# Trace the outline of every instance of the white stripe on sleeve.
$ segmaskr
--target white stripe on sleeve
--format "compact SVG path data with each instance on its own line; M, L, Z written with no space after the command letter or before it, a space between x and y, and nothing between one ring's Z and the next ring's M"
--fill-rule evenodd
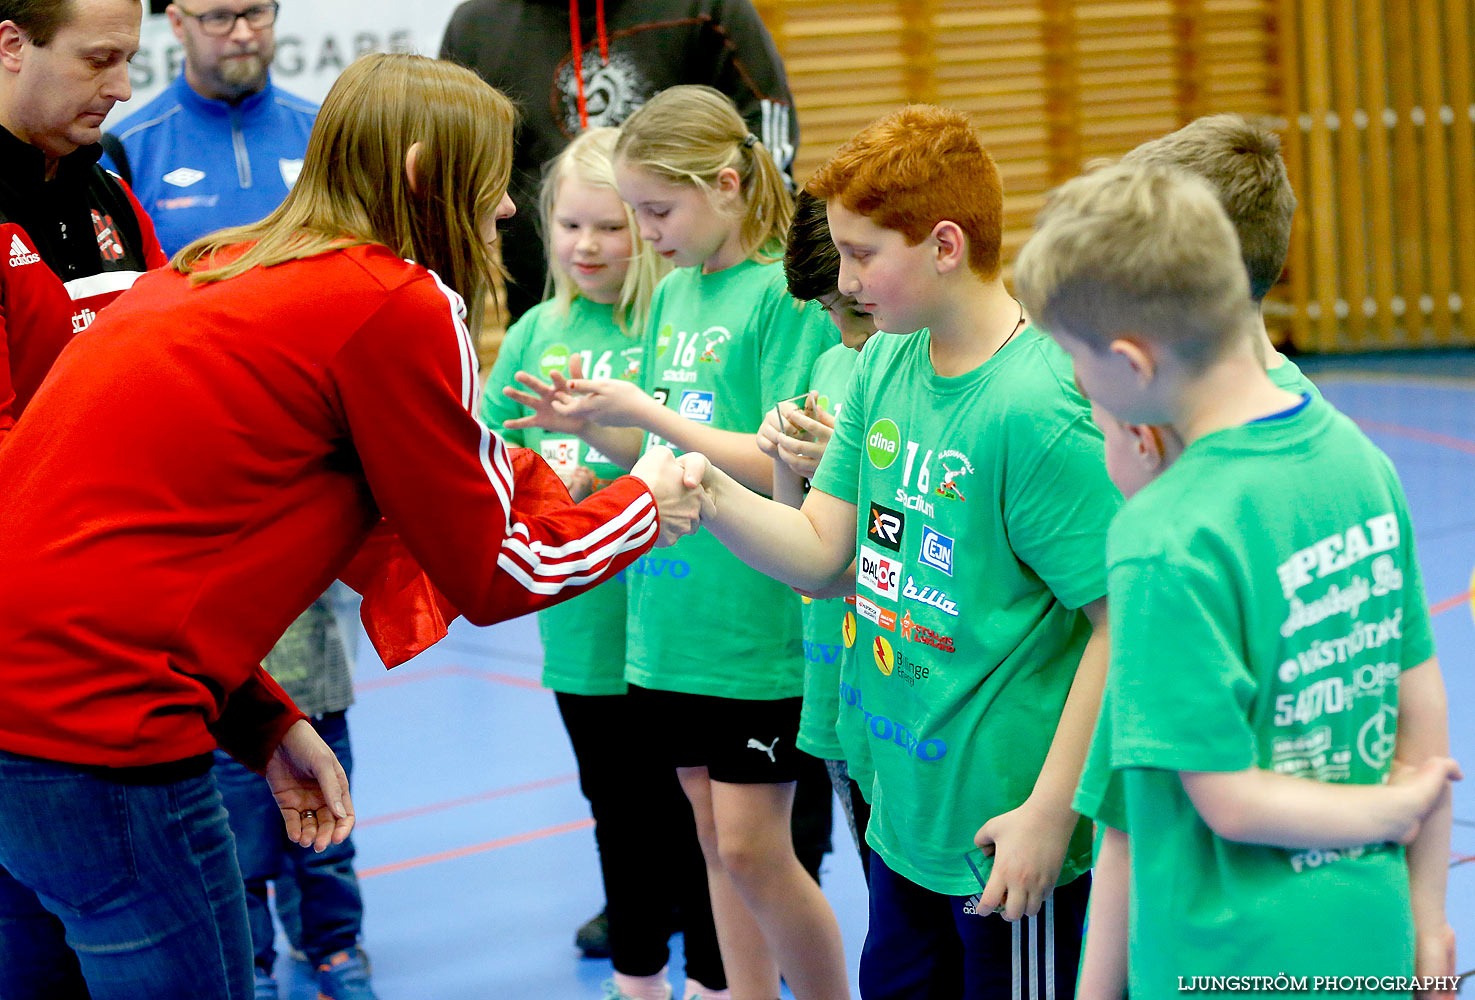
M463 407L470 411L473 407L477 382L478 363L474 343L465 321L467 313L464 301L458 293L446 286L433 270L427 269L440 291L447 298L457 336L462 370L462 391Z
M503 508L503 548L498 558L498 566L531 593L549 595L601 579L616 556L644 545L660 530L657 513L651 494L646 492L613 517L582 536L552 546L531 538L529 528L514 518L515 475L503 440L475 415L478 358L464 320L466 313L463 299L429 271L447 301L455 329L462 372L462 405L479 425L478 459Z

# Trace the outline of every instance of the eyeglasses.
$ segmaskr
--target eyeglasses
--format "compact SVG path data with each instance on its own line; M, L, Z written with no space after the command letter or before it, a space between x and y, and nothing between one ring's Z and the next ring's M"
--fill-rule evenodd
M179 8L182 14L197 19L204 34L214 36L226 36L233 32L236 22L243 19L252 30L263 29L274 25L280 4L274 1L256 4L239 13L224 9L216 9L197 14Z

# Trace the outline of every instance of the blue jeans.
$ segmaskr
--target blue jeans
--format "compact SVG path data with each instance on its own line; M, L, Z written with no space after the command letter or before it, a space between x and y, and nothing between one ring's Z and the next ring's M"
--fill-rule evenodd
M244 1000L252 996L249 934L239 872L221 799L208 773L162 784L123 784L72 765L29 758L0 751L0 995L7 1000Z
M274 930L267 898L267 881L292 879L300 893L302 947L315 967L336 952L354 947L362 928L362 899L353 865L355 851L351 837L319 854L288 841L279 810L264 779L217 750L215 775L236 841L237 857L243 880L256 968L269 973L275 965ZM311 722L352 778L352 758L345 712L328 713Z

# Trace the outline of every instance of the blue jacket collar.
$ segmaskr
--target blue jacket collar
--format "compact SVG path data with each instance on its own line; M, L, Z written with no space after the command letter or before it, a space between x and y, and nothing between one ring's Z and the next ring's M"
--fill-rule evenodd
M243 121L249 121L265 114L270 108L274 95L274 88L269 75L266 85L260 92L247 96L234 106L226 101L206 98L195 91L186 80L182 70L171 85L176 98L185 108L193 113L227 119L235 111Z

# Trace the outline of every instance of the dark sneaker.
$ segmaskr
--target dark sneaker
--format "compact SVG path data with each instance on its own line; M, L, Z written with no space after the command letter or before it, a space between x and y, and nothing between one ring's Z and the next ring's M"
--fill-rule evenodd
M357 947L330 955L318 968L319 991L317 1000L378 1000L371 987L367 957L361 948Z
M586 958L605 959L612 956L609 941L609 928L607 913L603 910L591 918L577 930L574 943Z

